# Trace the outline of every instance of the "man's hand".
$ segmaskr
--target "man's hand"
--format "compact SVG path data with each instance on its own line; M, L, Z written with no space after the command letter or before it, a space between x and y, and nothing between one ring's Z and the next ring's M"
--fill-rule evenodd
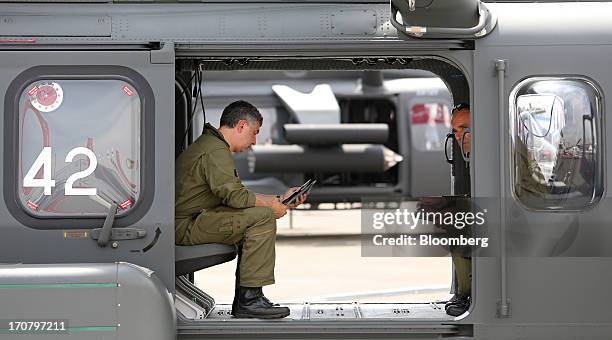
M288 207L280 202L277 196L260 194L255 194L256 197L255 206L262 206L271 208L274 215L277 219L281 218L286 214Z
M304 203L308 196L308 192L304 194L300 195L293 203L288 205L289 208L295 208L300 205ZM293 193L299 190L299 187L291 187L285 194L281 195L280 201L282 202L283 201Z
M288 207L275 198L271 201L270 209L271 208L277 220L278 219L282 217L287 213Z
M449 205L449 201L444 197L422 197L417 203L417 209L421 209L428 212L433 212L440 211Z

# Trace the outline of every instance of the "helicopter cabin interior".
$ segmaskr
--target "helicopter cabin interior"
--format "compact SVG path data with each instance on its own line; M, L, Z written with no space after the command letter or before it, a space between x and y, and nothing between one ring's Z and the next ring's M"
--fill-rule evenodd
M450 109L457 103L469 103L469 86L463 73L448 60L432 56L409 57L346 58L218 59L177 59L175 137L177 154L201 134L204 120L216 126L224 105L239 99L250 101L264 114L264 122L256 146L247 152L235 155L236 166L246 186L257 192L273 194L283 193L288 187L299 185L307 178L317 178L322 185L313 188L314 202L308 201L311 210L327 202L360 202L383 197L391 201L416 202L419 197L449 195L457 189L451 189L451 168L445 158L445 139L450 131ZM317 153L310 160L314 163L309 171L307 162L294 167L282 168L287 161L295 162L307 155L301 148L298 153L281 156L257 164L258 147L311 146L314 151L325 150L325 135L317 136L315 131L339 125L349 128L356 123L352 134L357 136L364 125L382 126L389 131L382 145L397 154L401 160L392 166L372 166L361 171L354 166L359 164L358 157L350 164L329 165L330 160L316 163ZM236 255L236 247L217 244L191 246L177 246L176 257L176 302L179 320L187 325L214 320L238 320L231 317L231 301L214 302L215 291L202 291L193 284L193 272L233 260ZM290 320L343 320L358 319L455 320L444 311L446 299L434 301L408 302L403 301L367 302L351 301L325 302L307 301L282 304L291 308ZM308 140L291 140L291 128L299 128L300 123L308 126L317 143ZM296 97L311 95L306 101L311 109L300 109L300 102L290 97L293 93ZM410 81L419 89L404 99L401 95ZM356 143L339 137L328 144ZM465 176L468 181L456 179L455 183L469 186L469 176ZM347 294L358 288L346 283ZM448 272L448 285L452 283L452 271ZM331 99L326 104L325 89ZM224 277L228 284L234 277ZM418 183L412 192L411 182ZM419 152L430 158L419 158Z

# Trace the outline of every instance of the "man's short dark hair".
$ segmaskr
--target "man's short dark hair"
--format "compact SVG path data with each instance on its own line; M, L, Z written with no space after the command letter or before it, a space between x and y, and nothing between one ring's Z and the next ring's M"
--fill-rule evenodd
M261 114L256 107L249 103L243 100L239 100L232 103L227 106L223 111L220 120L220 126L232 128L236 126L240 120L247 120L251 124L258 122L260 126L263 124L263 118Z
M451 115L454 114L454 113L465 109L470 110L470 105L467 103L463 102L454 106L451 112Z

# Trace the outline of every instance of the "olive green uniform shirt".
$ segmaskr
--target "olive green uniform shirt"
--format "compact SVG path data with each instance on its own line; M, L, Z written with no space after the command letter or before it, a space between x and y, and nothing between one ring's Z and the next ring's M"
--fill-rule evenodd
M255 194L247 189L241 182L235 167L234 161L228 144L221 133L211 125L206 123L203 134L179 156L176 162L175 183L176 181L175 204L176 244L180 244L189 226L192 222L192 216L198 214L204 210L211 209L221 206L226 206L232 208L247 208L255 206Z

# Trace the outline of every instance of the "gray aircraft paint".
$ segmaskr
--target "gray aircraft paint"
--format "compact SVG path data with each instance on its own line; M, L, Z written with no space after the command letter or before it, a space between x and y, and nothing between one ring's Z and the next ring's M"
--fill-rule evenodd
M74 25L74 30L84 32L82 37L57 36L62 30L51 30L51 36L44 37L45 27L38 27L27 33L37 33L36 43L28 43L25 31L0 25L4 38L25 39L22 43L1 43L0 48L0 93L4 96L9 82L25 69L40 65L119 65L133 68L147 79L156 97L155 166L155 196L151 207L137 225L147 229L147 239L133 241L135 248L146 246L154 233L156 223L160 223L163 236L149 254L131 254L126 241L116 249L100 248L90 239L64 240L59 231L41 231L24 227L0 203L2 262L59 263L127 261L150 268L173 290L172 233L174 179L172 165L174 59L172 51L167 54L137 49L149 47L149 42L172 41L178 57L273 55L278 56L401 56L434 55L456 64L464 73L469 84L473 114L472 187L473 196L498 198L503 189L505 200L511 202L509 177L499 178L509 161L507 100L512 87L524 77L546 75L579 75L591 78L604 92L604 133L611 128L605 114L611 108L606 96L612 85L608 66L612 5L607 3L519 4L494 3L486 5L499 17L496 29L484 38L476 40L474 50L449 50L450 47L466 47L461 40L430 41L426 40L398 41L388 23L388 4L276 4L136 4L122 5L102 4L45 6L13 3L0 5L3 23L10 17L25 20L23 25L37 25L36 15L96 16L104 26L107 17L112 21L110 36L103 26L102 33L78 25L81 19L49 19L53 25ZM576 338L607 339L612 332L608 289L612 277L609 241L609 204L605 197L594 208L578 215L579 234L559 257L509 257L507 264L507 292L510 300L510 317L498 318L497 310L501 284L499 257L479 257L474 259L473 302L469 316L454 323L473 325L473 337L481 339L554 338ZM302 329L314 328L322 335L326 327L355 335L361 329L391 328L390 322L360 320L356 322L294 324ZM364 16L373 11L378 25L374 31L343 19L340 31L331 29L331 14L342 16L357 9ZM508 70L504 79L503 112L499 112L495 60L507 60ZM530 212L513 206L505 220L512 220L512 209L529 217L529 225L535 228L545 220L557 220L559 214ZM292 333L292 323L266 324L266 329ZM246 321L241 327L254 336L263 323ZM228 330L227 323L211 323L218 335ZM611 170L610 157L604 156L606 179ZM410 325L393 322L406 334ZM75 51L57 51L68 42ZM604 138L604 152L610 149L609 140ZM491 221L503 218L498 214L490 214Z

